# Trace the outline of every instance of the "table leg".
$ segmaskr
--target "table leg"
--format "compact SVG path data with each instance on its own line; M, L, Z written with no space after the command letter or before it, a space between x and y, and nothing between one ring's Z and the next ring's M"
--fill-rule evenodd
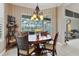
M41 55L41 50L39 44L36 44L36 48L35 52L37 56Z

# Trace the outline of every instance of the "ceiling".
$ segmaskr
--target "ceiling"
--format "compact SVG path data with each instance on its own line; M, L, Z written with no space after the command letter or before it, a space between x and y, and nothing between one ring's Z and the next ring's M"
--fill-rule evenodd
M56 7L62 5L62 3L38 3L38 5L40 9L41 10L51 8ZM35 8L37 5L37 3L11 3L14 5L25 7L26 7L30 8L35 9Z

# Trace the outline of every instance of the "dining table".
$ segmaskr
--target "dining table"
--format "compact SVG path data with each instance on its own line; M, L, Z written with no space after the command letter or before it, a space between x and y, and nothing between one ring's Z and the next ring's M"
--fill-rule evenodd
M46 42L44 41L50 41L52 38L50 34L49 34L46 36L41 36L41 34L39 34L39 41L44 42L42 41ZM29 43L33 43L37 41L37 34L29 34L28 38L29 40L28 39Z
M41 36L41 34L39 34L39 39L37 39L37 34L32 34L30 35L29 33L28 40L29 38L29 43L34 44L36 47L36 51L35 49L36 55L40 55L41 53L42 48L40 48L40 44L43 44L52 40L52 38L50 34L47 34L47 36Z

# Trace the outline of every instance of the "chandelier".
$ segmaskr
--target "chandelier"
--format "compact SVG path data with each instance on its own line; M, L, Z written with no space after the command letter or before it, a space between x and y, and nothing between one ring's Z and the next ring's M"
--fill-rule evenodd
M43 18L43 14L44 13L40 12L39 6L37 5L33 14L31 17L31 20L37 20L35 21L42 20L43 20L44 16Z

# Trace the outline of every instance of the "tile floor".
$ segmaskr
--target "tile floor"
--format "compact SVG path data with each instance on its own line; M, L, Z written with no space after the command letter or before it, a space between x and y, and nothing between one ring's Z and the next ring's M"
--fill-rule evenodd
M61 45L57 45L57 56L79 56L79 49L73 48L68 45L64 45L60 46ZM16 47L12 49L11 49L4 54L3 56L17 56L17 48ZM49 54L49 56L50 56L50 55Z

